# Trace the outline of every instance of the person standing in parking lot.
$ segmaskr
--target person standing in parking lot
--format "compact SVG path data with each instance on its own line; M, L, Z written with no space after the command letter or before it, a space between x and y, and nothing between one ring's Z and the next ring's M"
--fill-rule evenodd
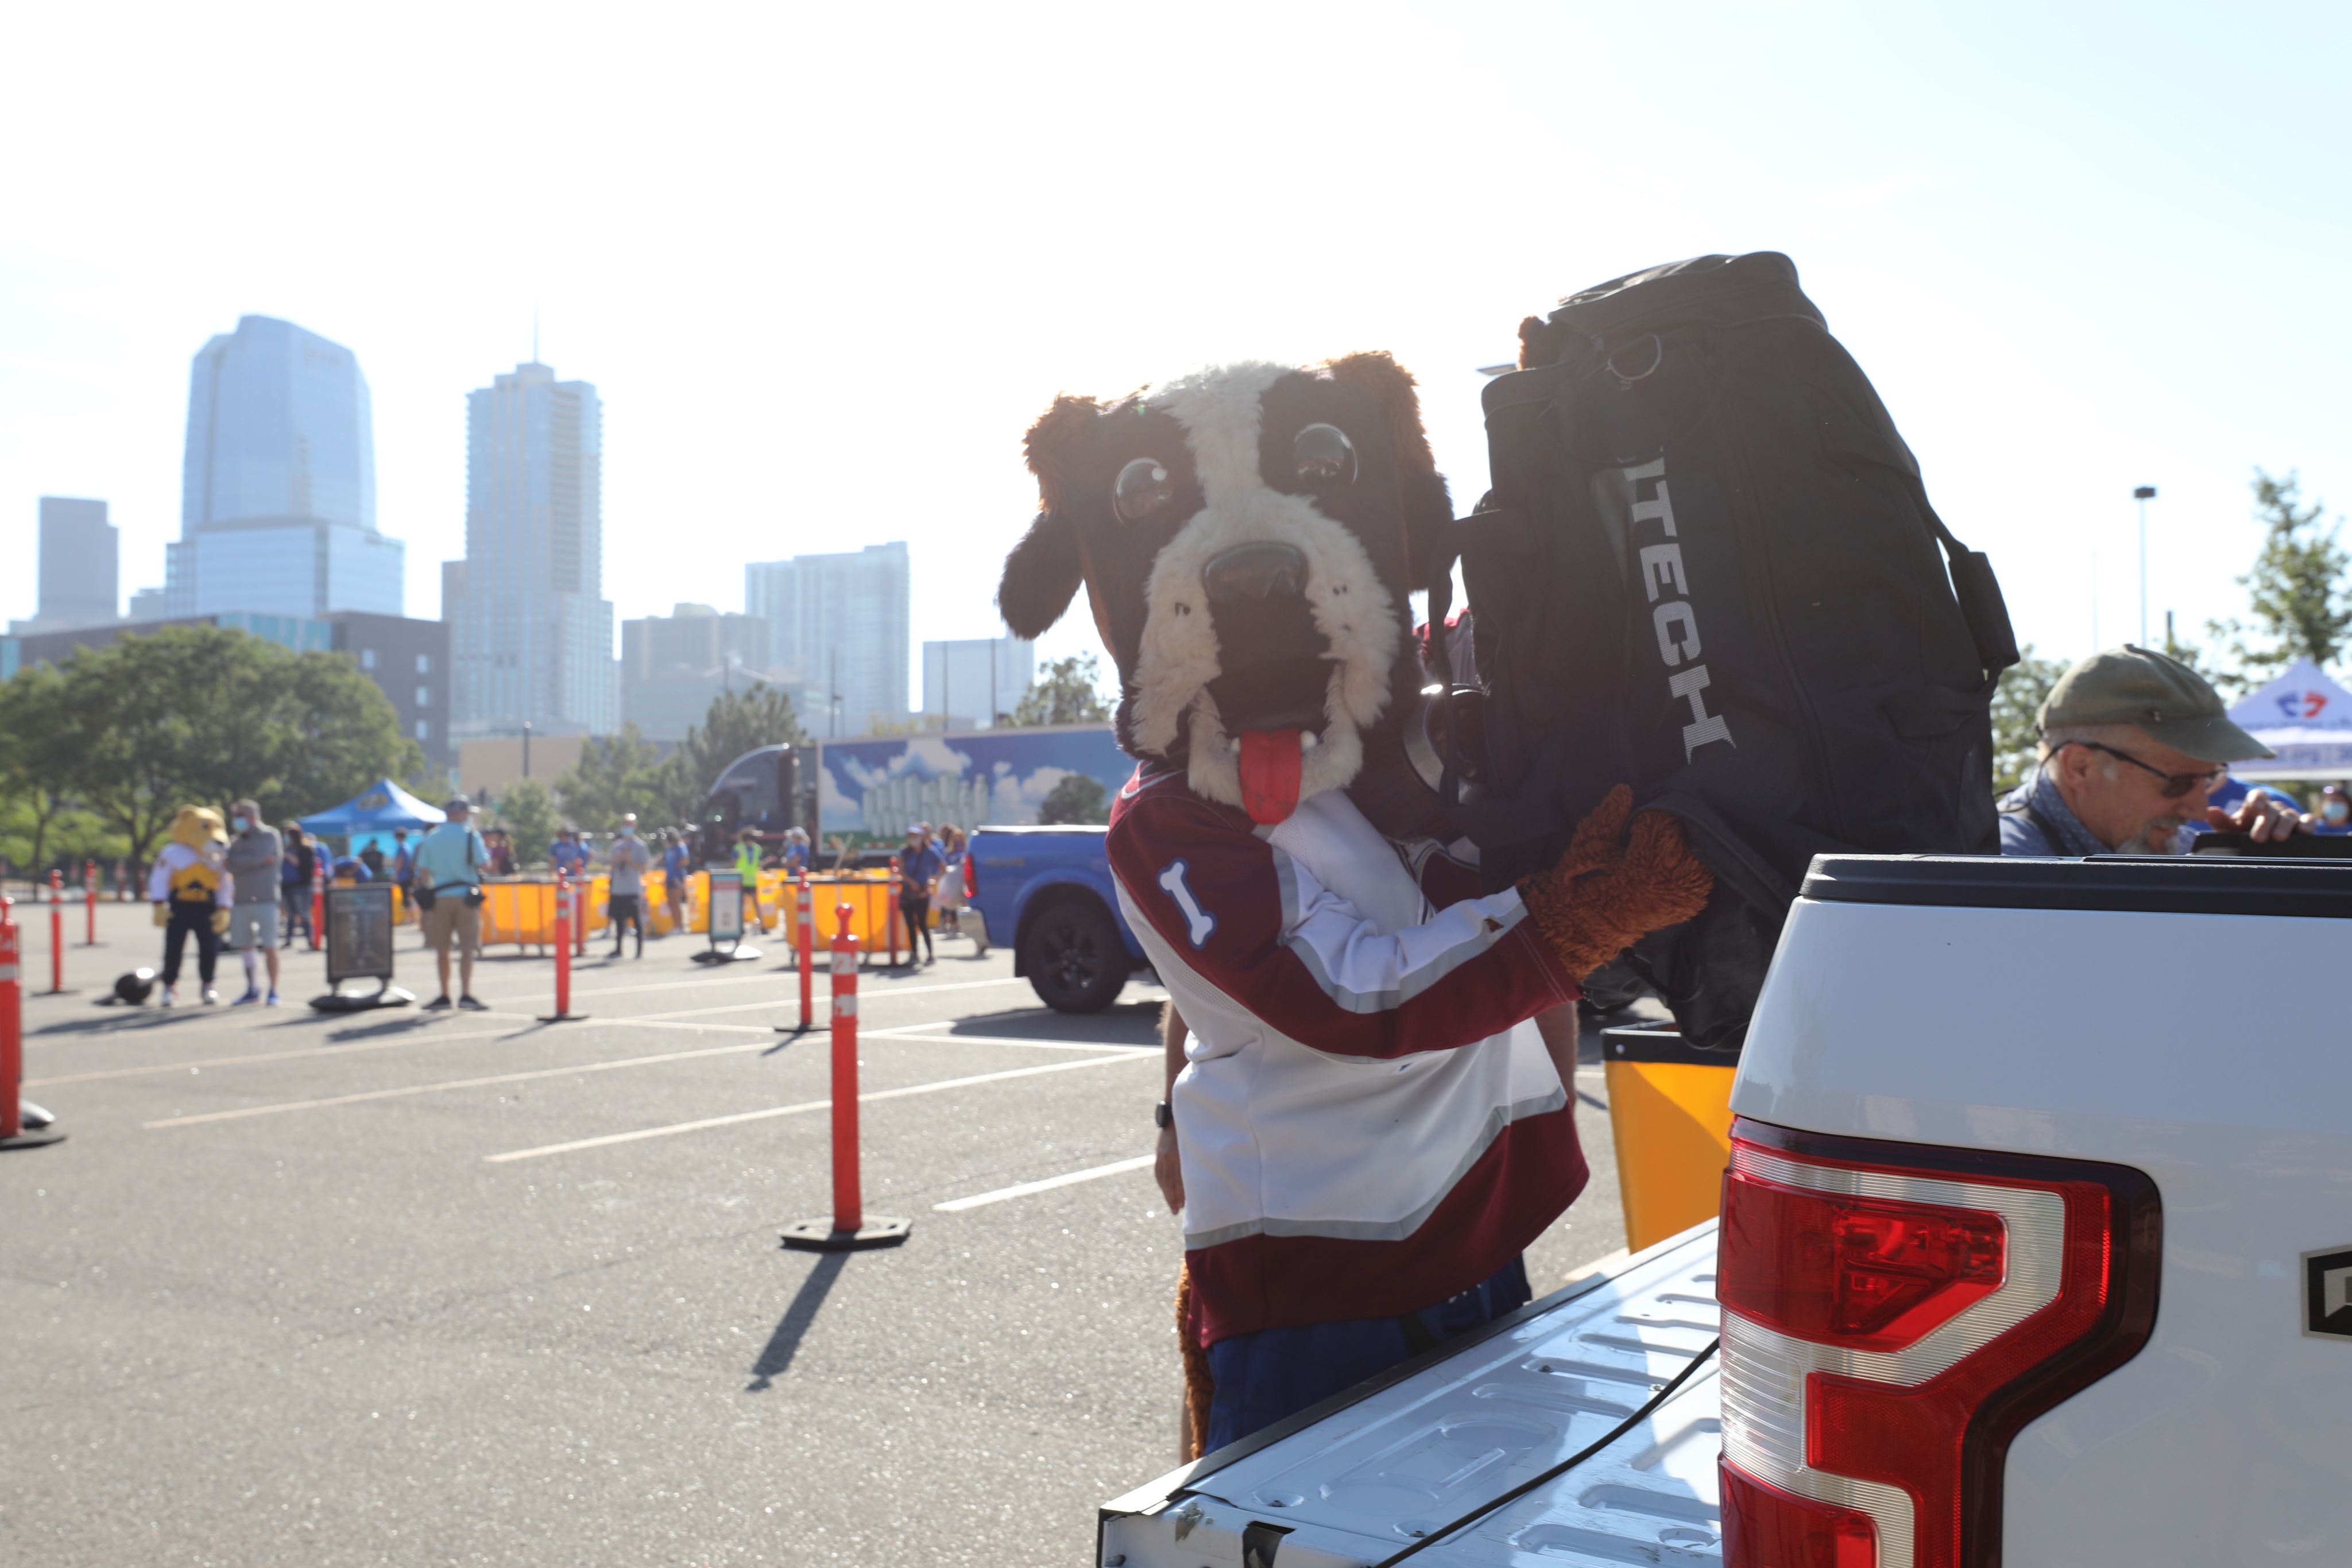
M248 984L233 1006L265 1002L257 968L265 959L268 982L265 1005L279 1007L279 874L283 851L279 834L267 826L255 801L244 799L232 804L225 863L234 884L227 945L238 952Z
M692 873L692 858L684 834L674 829L664 834L667 841L663 853L664 893L672 923L671 931L684 933L688 925L687 904L688 887Z
M2190 667L2160 653L2128 644L2082 659L2061 676L2037 715L2042 757L2038 771L2000 801L2001 853L2014 855L2175 854L2182 852L2192 830L2240 831L2261 842L2311 830L2307 818L2257 789L2232 812L2210 806L2209 795L2226 778L2229 762L2270 758L2275 754L2230 719L2215 689Z
M446 821L425 835L415 852L415 877L427 939L436 950L441 994L425 1010L444 1010L451 1008L450 977L453 942L457 946L460 988L457 1006L470 1010L487 1010L471 994L470 982L479 945L481 883L491 856L483 838L470 824L471 800L460 794L446 803Z
M285 929L289 942L297 933L309 936L315 849L298 824L289 821L283 831L283 852L280 869L280 887L285 908Z
M608 852L608 919L614 934L613 959L622 956L624 932L634 926L635 936L635 956L642 959L646 924L642 906L645 873L651 869L651 854L637 836L635 814L624 813Z
M919 938L925 952L921 963L928 966L936 960L929 918L932 891L944 868L944 858L930 839L928 823L910 824L900 854L901 884L900 905L908 932L908 956L911 962L915 945Z

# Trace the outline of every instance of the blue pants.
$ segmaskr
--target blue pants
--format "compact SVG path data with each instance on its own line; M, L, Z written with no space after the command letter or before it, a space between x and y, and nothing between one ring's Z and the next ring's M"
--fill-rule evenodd
M1360 1319L1272 1329L1229 1337L1210 1346L1207 1353L1214 1387L1205 1448L1210 1452L1322 1401L1434 1345L1516 1310L1532 1298L1522 1258L1516 1257L1488 1280L1435 1305L1394 1317Z

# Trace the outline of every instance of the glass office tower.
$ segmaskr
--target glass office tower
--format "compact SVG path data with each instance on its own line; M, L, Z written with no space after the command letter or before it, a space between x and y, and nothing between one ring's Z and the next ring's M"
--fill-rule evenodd
M907 544L894 541L847 553L806 555L746 566L746 612L768 622L771 667L829 696L824 705L801 716L803 727L815 738L863 736L878 723L903 724L909 711L910 562Z
M396 615L404 612L404 546L378 531L369 388L352 350L289 322L247 315L232 333L215 337L194 360L184 462L182 539L167 547L165 607L174 616L247 612L310 618L345 610Z
M443 613L451 632L453 733L460 737L519 734L526 722L538 733L607 735L619 727L617 670L613 654L613 606L601 594L601 401L593 383L558 381L551 368L531 361L469 394L467 558L444 564Z

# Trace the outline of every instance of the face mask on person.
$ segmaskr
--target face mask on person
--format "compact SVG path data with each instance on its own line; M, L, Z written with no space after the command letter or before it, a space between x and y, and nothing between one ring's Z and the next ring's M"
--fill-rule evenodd
M242 816L232 818L232 831L241 834L251 830L252 824L249 820Z
M2320 813L2327 823L2339 825L2352 820L2352 802L2342 799L2330 799L2323 802Z
M618 836L625 838L635 837L635 830L633 826L624 825L618 829Z

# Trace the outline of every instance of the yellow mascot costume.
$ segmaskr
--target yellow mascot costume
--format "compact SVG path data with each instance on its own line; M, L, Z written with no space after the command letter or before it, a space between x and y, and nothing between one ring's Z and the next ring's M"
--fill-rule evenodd
M209 1005L219 1001L214 982L221 939L229 924L232 892L225 863L226 837L222 814L206 807L183 806L175 815L169 841L159 854L151 874L149 897L155 909L155 924L165 928L162 1003L168 1008L176 1002L176 986L186 938L194 935L203 1001Z

